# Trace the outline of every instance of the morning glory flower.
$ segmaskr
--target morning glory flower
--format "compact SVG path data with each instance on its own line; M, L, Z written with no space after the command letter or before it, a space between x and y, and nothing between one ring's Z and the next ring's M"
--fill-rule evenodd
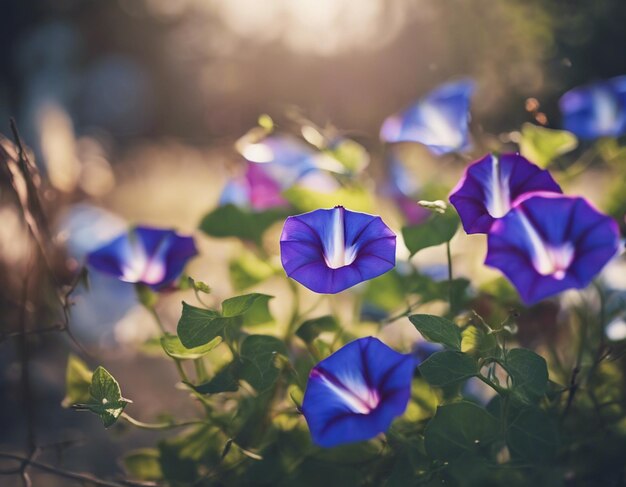
M586 287L618 250L619 234L617 224L609 217L599 212L588 203L586 199L539 191L521 197L506 216L495 222L488 235L488 251L485 264L500 269L514 285L525 303L532 304L567 289L580 289Z
M449 199L456 209L461 219L464 229L468 233L488 233L494 221L505 216L511 208L514 201L521 195L535 191L545 191L561 193L559 185L554 181L549 172L540 168L523 157L517 154L511 154L495 155L489 154L467 167L464 174L450 194Z
M301 178L309 173L321 170L326 170L336 172L343 172L344 168L337 160L315 149L301 140L291 136L282 134L274 134L266 137L258 142L246 144L240 149L244 158L252 163L262 164L267 174L274 180L280 182L282 190L288 188Z
M302 405L302 410L315 443L323 447L331 447L343 444L367 440L387 430L395 417L403 414L407 406L410 396L412 378L417 361L411 354L402 354L395 351L374 337L364 337L351 342L320 362L311 370Z
M575 88L565 93L558 102L563 118L563 125L565 129L570 131L582 139L593 139L606 136L615 137L626 134L626 76L620 76L611 79L588 85Z
M432 153L439 155L465 149L469 144L469 140L470 98L474 89L474 83L468 79L441 85L414 104L403 111L387 118L382 125L380 135L382 141L391 143L400 142L416 142L427 146Z
M295 216L287 217L280 240L281 260L287 275L316 293L335 294L366 280L374 278L392 269L395 265L396 236L385 224L380 217L348 210L338 206L332 209L321 209Z
M87 262L90 267L129 283L141 283L147 285L156 290L166 287L179 277L189 259L198 254L193 238L189 236L182 236L171 230L147 227L136 227L130 231L119 236L103 246L88 254Z
M283 207L288 205L287 201L281 196L281 191L280 184L269 175L260 164L247 164L246 172L243 177L230 180L223 189L219 202L220 206L231 204L243 208L249 208L255 211L262 211L274 208Z

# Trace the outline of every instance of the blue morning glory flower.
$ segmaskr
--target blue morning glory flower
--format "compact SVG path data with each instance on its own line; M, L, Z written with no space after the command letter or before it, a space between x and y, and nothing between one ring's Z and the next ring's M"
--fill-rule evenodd
M438 87L416 103L403 111L387 118L381 128L380 136L383 141L391 143L400 142L416 142L427 146L432 153L439 155L465 149L469 144L470 98L474 89L474 83L468 79L455 82L447 83Z
M460 217L466 233L488 233L494 221L506 215L510 210L515 199L524 194L535 191L545 191L561 193L559 185L554 181L549 172L540 168L523 157L517 154L504 154L498 156L489 154L467 167L465 173L450 194L449 199L456 209Z
M584 198L567 196L554 193L540 192L526 195L517 200L508 214L495 222L488 235L488 250L485 264L500 269L514 285L525 303L531 304L568 289L578 289L586 287L618 250L619 234L617 224L609 217L597 211Z
M261 141L248 144L242 147L241 151L244 158L250 162L262 164L267 174L274 180L280 182L281 188L286 189L308 173L320 170L327 170L337 172L343 172L344 168L337 160L313 148L297 138L282 134L274 134L266 137Z
M380 217L348 210L338 206L332 209L321 209L288 218L285 222L280 240L281 258L282 264L288 276L315 292L320 293L335 294L366 280L379 276L392 269L395 265L396 236L385 224Z
M374 337L364 337L349 343L319 363L311 370L303 401L302 408L314 442L319 446L328 447L371 439L389 428L394 418L402 414L406 408L410 397L412 376L417 363L412 354L402 354L395 351Z
M284 207L288 205L287 201L282 197L281 192L280 184L270 176L261 164L248 164L244 177L232 179L225 186L220 197L219 205L233 204L242 208L249 208L255 211L262 211L274 208Z
M129 283L140 283L145 284L157 290L166 287L179 277L189 259L198 254L192 237L179 235L172 230L147 227L136 227L130 231L119 236L110 242L87 255L87 262L90 267Z
M615 137L626 134L626 76L620 76L611 79L588 85L575 88L565 93L558 102L563 118L563 125L565 129L570 131L582 139L593 139L606 136Z

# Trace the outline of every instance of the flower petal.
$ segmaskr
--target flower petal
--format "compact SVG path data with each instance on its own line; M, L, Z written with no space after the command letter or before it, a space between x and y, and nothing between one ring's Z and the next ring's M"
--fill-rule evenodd
M381 275L395 266L395 236L379 217L347 210L342 207L331 209L322 209L291 217L286 220L281 237L281 260L287 275L315 292L334 294L365 280Z
M381 130L381 139L386 142L416 142L426 145L433 153L438 155L462 149L468 145L468 131L470 98L474 88L474 83L468 80L464 80L442 85L402 112L391 116L384 121Z
M626 76L621 76L604 81L572 89L563 95L559 101L559 105L563 116L563 127L572 132L582 139L593 139L605 136L619 136L626 133Z
M321 362L311 370L303 401L302 410L310 429L314 442L321 446L328 447L369 439L387 430L395 417L402 414L406 408L410 396L411 382L416 362L412 355L398 353L373 337L366 337L351 342Z
M463 176L452 191L449 197L450 202L454 205L460 217L466 233L488 233L495 220L507 214L515 200L523 194L536 191L548 191L561 193L561 189L551 176L548 171L543 170L523 157L517 154L506 154L499 156L489 154L483 158L467 167Z
M485 264L500 269L516 287L522 298L528 305L567 289L586 287L607 262L614 256L618 249L619 235L616 223L610 218L594 209L584 198L565 196L553 193L539 192L522 196L507 215L494 224L488 236L488 252Z

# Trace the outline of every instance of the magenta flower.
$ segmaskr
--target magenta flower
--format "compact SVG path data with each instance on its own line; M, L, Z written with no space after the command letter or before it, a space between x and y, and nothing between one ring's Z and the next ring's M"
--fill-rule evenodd
M488 233L494 221L505 216L511 208L514 201L524 194L536 191L545 191L561 193L561 189L548 172L533 164L523 157L517 154L504 154L499 156L488 154L483 158L473 163L467 167L464 174L450 194L449 199L452 204L457 210L466 233Z
M323 447L331 447L343 444L367 440L388 430L394 418L405 412L410 396L412 378L417 362L411 354L402 354L395 351L374 337L364 337L356 340L346 345L319 363L311 370L302 405L302 410L315 443Z
M507 215L495 222L488 235L488 251L485 264L500 269L515 286L524 302L531 304L568 289L579 289L587 286L617 252L619 241L619 233L617 225L611 218L599 212L588 203L586 199L545 192L539 192L522 196Z
M617 137L626 134L626 76L620 76L611 79L572 89L563 95L559 101L559 105L563 116L563 127L572 132L582 139L593 139L606 136Z
M381 140L391 143L400 142L416 142L427 146L432 153L438 155L465 149L469 144L470 97L474 89L474 82L467 80L462 80L441 85L416 103L403 111L387 118L382 125L380 133Z
M228 204L233 204L242 208L249 208L255 211L261 211L288 206L288 202L282 197L280 184L268 174L262 165L251 163L247 165L245 176L241 178L233 179L227 183L222 192L219 203L222 206Z
M171 230L146 227L137 227L128 232L123 234L87 255L87 262L89 266L103 273L116 277L124 282L145 284L156 290L166 287L180 276L188 260L198 254L193 238L189 236L182 236Z
M363 281L376 277L392 269L395 265L396 236L384 223L380 217L351 211L339 206L332 209L321 209L287 218L280 238L281 260L287 275L311 290L318 293L335 294Z

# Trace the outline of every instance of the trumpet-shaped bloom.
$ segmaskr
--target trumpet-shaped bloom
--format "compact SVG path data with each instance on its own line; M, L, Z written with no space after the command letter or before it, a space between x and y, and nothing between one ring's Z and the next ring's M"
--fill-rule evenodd
M253 164L248 164L245 175L241 178L233 179L227 183L220 197L220 205L233 204L240 207L246 208L250 208L254 211L262 211L274 208L283 207L288 205L287 201L281 196L281 191L280 184L266 173L261 165Z
M242 154L249 162L263 164L266 174L274 180L279 182L282 189L288 188L301 178L311 172L319 170L326 170L336 172L343 172L344 168L337 160L313 148L302 141L292 136L278 134L268 136L259 142L248 144L242 148Z
M445 84L437 88L416 103L400 113L392 115L385 120L381 128L380 136L383 141L391 143L398 142L416 142L427 146L432 153L438 155L461 150L467 147L469 143L470 98L474 89L474 83L468 80L462 80Z
M505 216L510 210L514 201L524 194L536 191L543 191L561 193L560 187L553 179L548 171L541 169L518 154L506 154L498 156L490 154L467 167L463 176L452 191L449 197L450 202L454 205L460 217L466 233L488 233L494 221Z
M572 132L582 139L592 139L605 136L619 136L626 133L626 76L621 76L593 84L572 89L562 96L559 103L563 118L563 127Z
M412 377L417 362L411 354L402 354L395 351L374 337L365 337L353 341L319 363L311 370L302 405L302 410L315 443L323 447L330 447L369 439L387 430L395 417L403 414L409 401Z
M137 227L132 230L119 236L110 242L87 255L87 262L92 268L115 277L125 282L146 284L155 289L160 289L167 286L180 276L188 260L195 256L197 252L193 238L188 236L181 236L172 230L144 227Z
M396 236L384 223L380 217L348 210L338 206L332 209L321 209L287 218L280 238L281 260L287 275L311 290L318 293L335 294L363 281L376 277L392 269L395 265Z
M485 264L500 269L515 286L524 302L530 304L568 289L586 287L594 277L617 252L619 241L618 225L609 217L598 212L583 197L571 197L553 193L539 192L526 195L515 202L513 209L503 218L495 222L488 236L488 251Z

